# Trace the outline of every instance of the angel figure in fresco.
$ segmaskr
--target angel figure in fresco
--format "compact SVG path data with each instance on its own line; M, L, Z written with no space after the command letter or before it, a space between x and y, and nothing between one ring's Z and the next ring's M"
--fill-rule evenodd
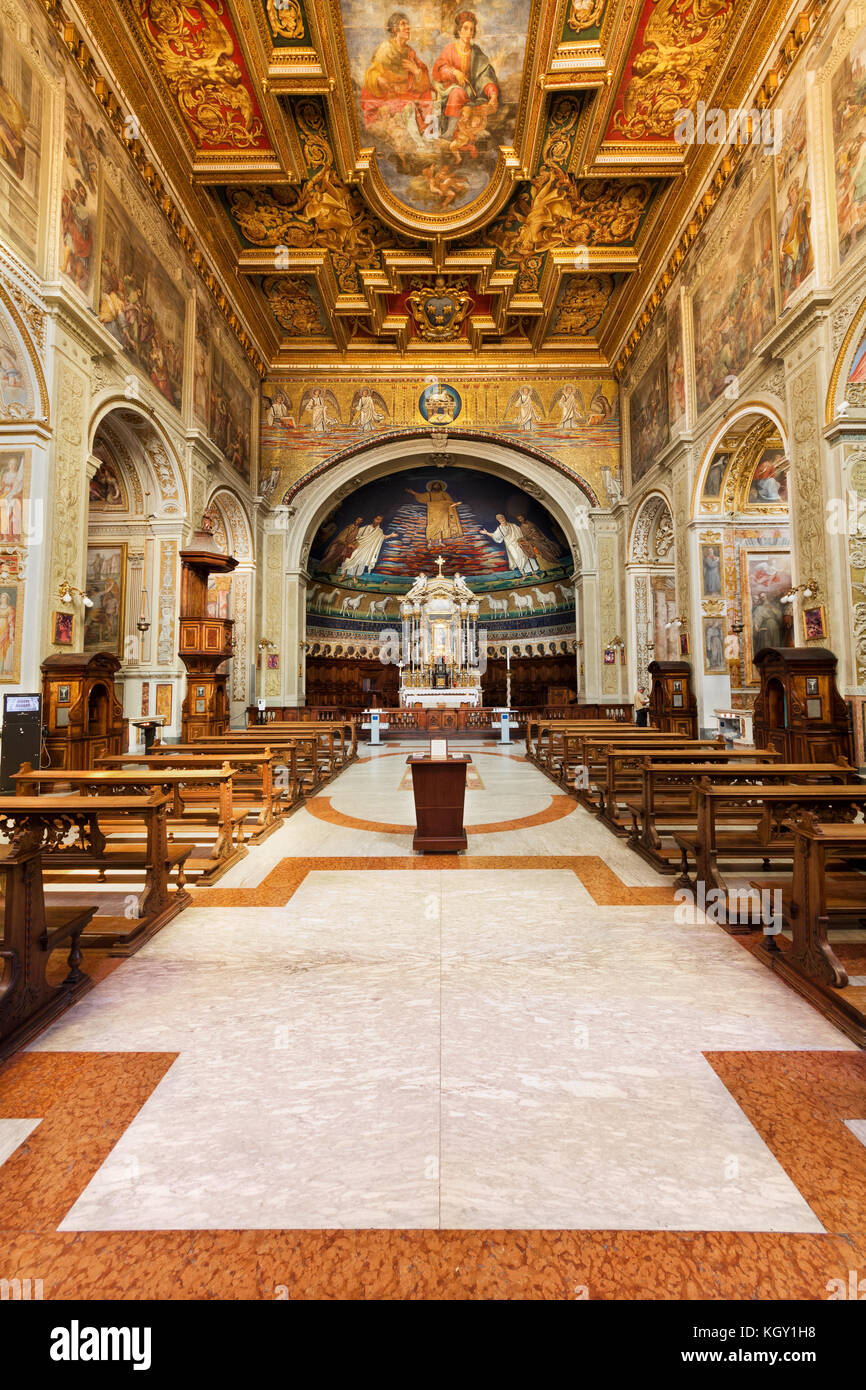
M602 424L611 416L612 407L604 393L601 383L599 383L594 390L590 403L588 424L593 427Z
M283 426L294 429L295 423L292 413L292 401L282 389L277 389L273 397L262 397L266 408L266 422L269 427L278 427Z
M456 509L463 504L452 499L442 481L437 480L428 483L426 492L419 493L410 488L405 489L419 502L427 506L426 539L428 543L463 536L463 528Z
M586 412L584 400L581 391L571 383L566 383L555 395L552 402L552 411L558 411L560 428L564 430L572 430L586 423Z
M357 391L353 398L351 408L351 422L353 426L362 432L371 432L388 417L387 407L381 394L365 385Z
M536 423L543 421L544 411L542 401L536 390L528 385L523 385L514 392L508 402L503 419L503 424L510 424L510 418L516 411L516 425L518 430L528 432L536 429Z
M339 405L333 392L319 387L307 388L302 397L299 415L300 420L309 412L312 430L318 433L327 433L341 422Z
M396 10L387 20L386 29L388 36L376 49L366 73L361 98L361 109L366 129L378 126L395 138L394 143L399 149L401 132L418 143L432 123L433 102L429 70L410 45L411 29L408 15Z

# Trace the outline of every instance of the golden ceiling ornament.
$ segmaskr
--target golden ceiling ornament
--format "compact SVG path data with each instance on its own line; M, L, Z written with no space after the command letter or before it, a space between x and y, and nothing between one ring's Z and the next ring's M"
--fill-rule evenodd
M546 169L533 180L529 190L520 193L508 213L489 231L488 240L499 248L505 264L518 264L530 257L557 249L586 247L592 245L620 245L634 239L652 193L652 184L647 180L616 180L592 179L579 182L555 166Z
M407 303L419 335L423 340L436 342L453 341L461 336L463 324L475 303L467 287L467 281L463 278L448 283L443 276L437 275L433 284L416 278L411 281L412 291L407 297Z
M273 33L283 38L292 40L304 37L303 21L298 0L267 0L267 11Z
M263 289L272 312L281 326L295 337L321 337L326 335L326 330L316 297L302 277L289 275L274 275L263 278Z
M572 0L571 6L567 21L570 28L576 32L599 25L604 11L606 0Z
M255 246L284 246L289 250L329 250L333 256L335 272L341 292L352 292L357 284L357 267L379 266L381 248L394 245L393 237L369 211L358 193L340 181L332 169L323 167L298 189L280 188L277 195L272 188L229 188L227 192L230 210L245 238Z
M164 77L184 116L201 143L211 145L232 145L238 148L251 147L264 135L263 125L256 113L250 91L245 87L242 69L234 59L235 41L223 18L225 0L200 0L196 6L175 0L138 0L143 31Z
M650 136L667 139L672 135L678 110L694 108L712 65L718 54L734 10L735 0L658 0L644 31L642 49L633 57L631 77L623 95L621 110L616 112L613 125L625 138L640 140Z
M615 284L613 276L604 274L581 277L572 277L560 301L552 331L556 335L583 337L596 328L612 295Z

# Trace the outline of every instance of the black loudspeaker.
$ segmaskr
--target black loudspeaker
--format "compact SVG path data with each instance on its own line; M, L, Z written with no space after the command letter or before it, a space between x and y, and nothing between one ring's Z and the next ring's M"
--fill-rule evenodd
M26 760L35 770L40 767L42 739L42 694L6 694L3 703L2 745L0 743L0 793L6 795L14 793L13 777Z

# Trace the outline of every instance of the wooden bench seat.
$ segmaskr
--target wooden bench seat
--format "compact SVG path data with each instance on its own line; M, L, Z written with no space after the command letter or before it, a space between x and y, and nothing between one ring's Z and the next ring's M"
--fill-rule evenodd
M105 883L109 872L137 873L143 881L135 900L135 911L113 920L106 932L104 919L95 916L81 937L83 944L109 948L114 954L132 954L189 902L183 869L193 846L167 843L168 794L155 792L148 796L88 796L74 793L48 796L0 797L0 830L16 853L32 847L41 850L44 878L75 891L94 880ZM126 829L143 825L145 843L112 844L102 828L102 821L119 821ZM173 872L178 876L173 891L169 880Z
M849 926L863 927L866 922L866 824L821 821L819 812L805 807L795 814L789 826L794 839L794 863L791 878L772 887L782 892L782 928L791 932L791 943L776 933L768 934L756 954L861 1047L866 1047L866 988L853 984L837 953L851 938ZM758 879L754 887L765 886L764 880Z

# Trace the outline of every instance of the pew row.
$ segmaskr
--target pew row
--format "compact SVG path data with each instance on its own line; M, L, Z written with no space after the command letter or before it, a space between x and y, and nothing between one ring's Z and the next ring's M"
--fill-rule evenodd
M16 853L25 845L41 850L44 882L49 885L49 897L81 894L82 888L103 884L124 896L124 913L95 915L80 935L81 945L107 949L111 955L131 955L189 903L184 867L192 847L168 843L167 822L168 794L156 791L148 796L91 796L74 793L48 796L0 797L0 832ZM111 843L105 821L143 822L143 844ZM170 881L173 873L177 876L173 890ZM135 892L127 891L134 879Z
M170 827L169 842L189 842L190 856L185 866L185 875L199 887L216 881L247 853L242 829L250 811L236 808L233 801L233 772L228 762L216 768L172 769L161 767L154 771L145 767L124 771L100 769L88 770L34 771L26 762L13 779L16 796L50 794L69 785L83 795L106 797L163 792L171 797L167 818ZM109 808L102 822L102 829L113 848L142 840L127 819L113 817Z
M781 892L782 928L791 938L768 934L756 954L857 1044L866 1048L866 833L866 824L822 821L816 813L802 809L789 826L794 839L792 875L781 883L773 881L770 891ZM750 885L758 892L768 892L768 882L758 877ZM852 972L846 965L846 958L859 963Z

